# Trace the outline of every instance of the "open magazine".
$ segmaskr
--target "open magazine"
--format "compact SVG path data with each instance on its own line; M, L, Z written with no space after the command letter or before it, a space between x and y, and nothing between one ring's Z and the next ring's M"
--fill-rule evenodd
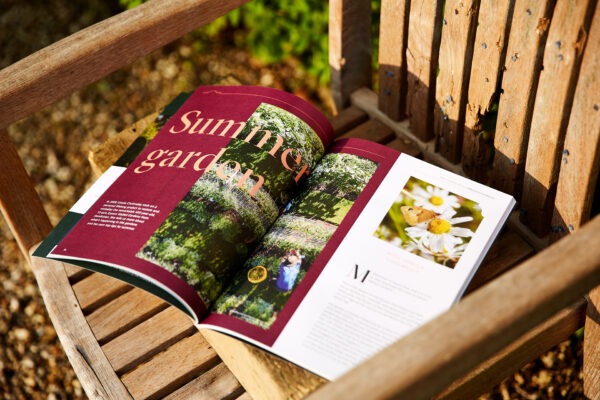
M376 143L359 139L334 140L333 130L327 119L311 105L293 95L269 88L236 86L232 87L200 87L191 95L182 95L172 103L75 205L33 255L61 260L116 277L151 292L186 312L199 327L214 329L247 341L332 380L369 356L446 310L461 296L514 205L512 197Z

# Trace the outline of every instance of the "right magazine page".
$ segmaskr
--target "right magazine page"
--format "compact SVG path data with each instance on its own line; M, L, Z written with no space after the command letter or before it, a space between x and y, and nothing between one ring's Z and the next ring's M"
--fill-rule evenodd
M448 308L459 299L515 204L513 197L403 154L396 160L322 271L272 347L274 352L328 379L335 379L362 361L423 324Z

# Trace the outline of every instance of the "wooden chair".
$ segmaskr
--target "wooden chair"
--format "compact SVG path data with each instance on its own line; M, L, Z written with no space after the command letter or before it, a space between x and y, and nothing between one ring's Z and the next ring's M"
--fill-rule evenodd
M588 222L600 158L600 3L591 0L565 1L490 0L382 1L378 93L372 92L370 0L331 0L329 37L332 90L339 114L331 120L337 136L370 138L514 194L521 201L506 230L500 235L470 286L468 295L455 307L331 383L257 349L214 332L197 332L186 316L152 296L107 277L58 262L39 259L30 260L58 336L88 396L95 399L214 398L300 398L308 394L314 399L417 398L473 398L585 324L584 376L586 396L600 398L600 351L595 348L600 334L599 291L593 288L600 283L600 217ZM5 129L10 124L243 4L242 0L154 0L81 31L0 71L0 205L24 255L29 258L30 251L52 228ZM155 115L145 118L92 153L92 166L99 171L107 167ZM494 140L486 125L495 118L494 104L498 104Z

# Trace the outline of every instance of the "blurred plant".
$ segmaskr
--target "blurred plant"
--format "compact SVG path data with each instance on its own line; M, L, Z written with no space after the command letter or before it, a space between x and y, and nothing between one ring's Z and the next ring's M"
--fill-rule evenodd
M292 57L299 60L303 68L309 75L317 78L320 85L328 85L330 78L328 55L328 2L317 0L254 0L201 28L200 32L213 38L228 28L235 28L240 32L233 37L237 45L247 47L256 58L268 64L285 60ZM380 0L371 0L372 16L373 60L377 60L378 46ZM138 6L146 0L119 0L120 4L128 9Z

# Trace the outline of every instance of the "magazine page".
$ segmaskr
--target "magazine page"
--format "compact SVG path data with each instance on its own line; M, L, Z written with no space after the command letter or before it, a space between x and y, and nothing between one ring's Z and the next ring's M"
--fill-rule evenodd
M402 154L391 169L341 243L318 278L273 345L272 351L328 379L335 379L365 359L432 319L458 301L516 202L512 197L409 156Z
M295 192L302 178L310 173L332 140L333 132L328 120L312 106L291 94L267 88L240 87L200 87L164 126L134 161L126 160L128 168L117 172L113 183L98 196L92 196L80 207L87 210L79 222L51 252L49 257L65 260L81 260L106 266L101 272L110 273L115 269L148 282L170 294L187 307L190 314L197 320L217 297L237 268L243 263Z
M397 151L375 143L359 139L347 139L338 141L312 172L304 183L300 192L286 206L283 213L275 222L254 252L214 304L209 315L202 322L202 327L211 327L243 338L265 348L272 345L285 327L287 322L323 269L328 263L332 255L399 155Z
M514 205L512 197L388 148L358 139L351 139L337 144L331 154L325 156L287 212L277 220L261 245L217 301L201 326L231 334L249 341L328 379L334 379L365 359L444 311L459 299Z

